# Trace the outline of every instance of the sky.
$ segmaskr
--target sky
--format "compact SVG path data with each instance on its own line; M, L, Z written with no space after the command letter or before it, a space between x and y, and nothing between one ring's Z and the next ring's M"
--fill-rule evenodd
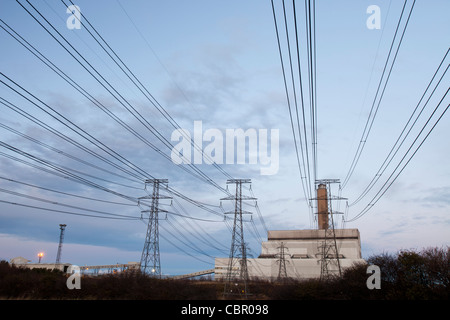
M59 238L59 224L67 224L61 261L82 265L109 264L140 261L146 234L148 206L138 206L136 199L151 194L151 186L145 187L145 178L169 179L169 187L182 194L184 198L160 191L173 199L160 199L160 208L169 212L159 219L161 265L163 274L179 274L213 268L215 257L226 257L230 252L232 219L224 223L224 212L235 210L233 201L226 200L227 178L251 179L251 187L244 185L243 194L258 199L244 201L244 209L253 215L245 215L245 239L251 256L258 257L267 230L316 229L314 211L302 186L305 175L300 174L288 108L294 108L293 92L289 86L290 105L286 95L271 1L139 1L72 1L82 12L80 28L68 28L68 21L77 22L67 10L70 1L0 1L0 142L0 259L7 260L19 256L37 262L37 252L45 252L42 262L55 262ZM386 79L413 1L407 1L384 77L383 71L404 2L391 0L315 1L317 144L317 179L340 179L342 184L332 184L331 194L344 198L331 204L345 216L336 214L336 227L356 228L360 230L363 259L383 252L449 246L450 170L447 159L450 152L450 117L446 113L439 119L449 102L447 94L449 75L443 72L450 62L448 56L438 68L449 47L450 22L448 18L450 3L444 0L416 0L381 99L376 101L378 84ZM170 141L175 129L152 102L154 98L178 125L194 138L194 121L202 123L202 133L209 131L225 139L227 130L255 130L259 140L264 140L260 132L278 132L278 144L268 143L269 148L278 155L277 171L269 175L262 175L261 150L257 149L257 163L230 161L218 165L222 170L210 164L175 164L171 157L172 148L157 139L159 135L176 146L181 140ZM296 7L303 90L305 94L307 147L312 150L309 98L305 4L296 0ZM368 194L357 203L353 203L378 172L416 106L424 109L401 148ZM12 29L50 61L90 96L83 95L6 32ZM290 79L282 2L274 0L286 76ZM372 207L373 200L391 173L395 175L419 144L438 119L436 126L392 185ZM93 38L91 24L126 66L121 69ZM295 58L294 23L292 2L285 3L292 54ZM379 7L380 29L370 29L367 24L373 13L366 10L371 4ZM378 105L377 112L368 135L362 138L372 105ZM362 140L364 148L349 180L342 186ZM192 174L191 167L199 169L214 182L215 186ZM92 182L89 186L70 179L67 173ZM144 87L137 85L125 73L129 69ZM26 10L35 16L61 43L57 42ZM205 148L211 142L203 138L197 141ZM134 136L115 120L134 130ZM407 153L417 134L420 138ZM223 160L231 149L223 148ZM234 193L234 185L228 185L228 192ZM294 72L298 95L298 73ZM197 205L186 201L185 197L195 200ZM126 108L137 111L135 118ZM358 216L369 204L370 210ZM436 77L426 89L437 69Z

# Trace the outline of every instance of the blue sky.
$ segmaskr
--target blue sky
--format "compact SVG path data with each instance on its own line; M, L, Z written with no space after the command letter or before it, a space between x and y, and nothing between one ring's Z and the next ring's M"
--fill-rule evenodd
M192 132L194 121L202 121L204 130L235 128L279 129L279 172L270 176L260 175L259 165L221 165L232 177L252 179L252 188L268 229L302 229L315 227L303 192L295 152L270 1L80 1L73 1L106 41L180 126ZM403 1L316 1L316 52L318 132L318 178L345 179L362 134L403 5ZM219 216L203 210L180 199L176 199L191 216L215 222L207 222L171 216L160 222L161 265L164 273L174 274L210 268L215 256L227 256L231 235L221 216L220 199L227 195L190 175L131 135L52 71L0 28L0 68L3 73L97 139L155 177L169 179L170 187L197 201L207 203ZM446 160L449 154L449 118L446 114L393 185L367 214L344 226L360 230L364 257L386 251L449 245L450 170ZM400 133L449 47L449 2L442 0L417 0L373 126L353 175L341 194L352 203L374 176ZM83 217L0 203L0 258L8 260L19 255L37 261L37 252L45 251L44 261L53 262L56 256L60 223L67 224L62 260L81 265L139 261L147 225L139 220L115 220ZM123 198L54 175L1 156L0 161L1 189L88 209L139 217L141 209ZM0 18L118 117L169 155L170 151L134 118L15 1L0 2ZM66 7L59 0L30 1L109 83L155 127L169 140L173 129L92 38L83 24L80 30L66 28ZM29 153L68 168L92 175L87 178L120 193L137 198L146 195L143 183L132 177L123 178L92 167L37 144L0 127L1 141ZM1 104L0 123L61 151L119 175L123 173L49 132ZM389 175L448 88L450 77L446 74L395 160L368 195L348 210L348 221L364 209ZM113 162L117 161L73 132L1 83L0 96ZM304 87L307 91L304 1L297 1L297 9ZM1 192L0 200L59 210L82 211ZM366 8L376 4L381 10L381 30L368 30ZM210 164L197 166L225 189L227 178ZM260 243L251 223L246 223L248 244L254 257L259 254ZM80 196L128 204L105 203L27 186L8 179ZM256 229L263 240L266 235L255 208L248 205L245 209L252 211ZM167 211L182 210L175 201L166 200ZM282 19L281 2L274 0L280 29ZM0 147L4 154L31 161L5 148ZM292 4L286 1L286 6L292 29ZM433 121L450 102L447 95ZM223 202L224 211L230 210L232 204ZM28 10L33 10L26 1L20 1ZM340 211L346 211L343 202L338 206Z

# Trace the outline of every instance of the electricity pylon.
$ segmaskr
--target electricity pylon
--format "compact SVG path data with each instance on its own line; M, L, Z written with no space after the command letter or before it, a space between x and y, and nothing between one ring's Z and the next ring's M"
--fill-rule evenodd
M335 197L331 196L331 183L340 183L339 179L320 179L315 181L318 186L317 191L317 197L316 199L318 204L319 226L319 233L322 229L324 233L324 237L319 246L320 260L321 268L320 279L325 280L330 277L333 273L337 273L340 277L342 275L336 238L334 223L334 214L340 214L340 212L333 212L332 207L332 200L343 200L347 198ZM333 264L334 268L330 268Z
M62 247L64 238L64 233L66 225L67 224L60 224L60 238L59 243L56 260L56 264L60 264L62 251Z
M167 187L168 183L168 179L149 179L145 181L145 189L147 192L147 185L152 184L153 186L153 191L146 196L139 198L139 205L149 205L144 203L145 199L151 199L150 210L142 210L141 213L149 213L149 218L145 242L141 257L140 266L143 273L159 278L161 277L160 251L159 248L159 228L158 224L160 212L167 212L167 211L159 208L159 199L170 199L171 197L160 195L160 185Z
M248 295L248 287L247 289L248 275L246 245L244 241L244 232L242 214L250 214L252 213L242 210L242 200L256 200L256 198L245 196L242 195L242 184L251 183L251 179L228 179L227 184L236 184L235 195L220 199L223 200L235 200L235 210L224 214L234 214L234 220L232 234L232 238L225 283L224 292L224 296L235 295L239 295L246 298Z
M277 258L277 262L279 262L279 270L277 280L280 281L284 281L288 279L287 271L286 266L286 252L285 252L287 248L285 246L283 242L281 242L281 245L276 249L279 249L279 253L276 255L278 259Z

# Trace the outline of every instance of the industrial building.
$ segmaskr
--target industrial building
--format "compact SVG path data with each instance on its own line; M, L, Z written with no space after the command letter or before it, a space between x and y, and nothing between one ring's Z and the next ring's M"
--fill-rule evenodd
M248 274L250 279L261 278L275 280L284 275L280 275L280 269L283 270L283 255L286 273L287 278L305 279L310 278L319 278L321 274L321 264L323 260L323 246L326 230L314 229L309 230L294 230L268 231L268 241L262 243L261 253L259 257L254 259L247 259ZM334 263L329 263L329 271L332 273L338 273L337 258L342 269L348 267L357 262L365 262L361 257L361 252L360 235L358 229L335 229L338 257L329 255L330 260ZM227 273L229 258L215 258L215 280L223 279ZM239 274L240 268L239 264L233 266L235 275Z
M78 268L83 274L87 274L94 275L101 273L109 273L129 271L135 271L140 269L140 262L129 262L126 264L116 263L118 264L104 265L78 266L68 263L31 263L31 261L22 257L17 257L10 260L11 265L21 268L35 269L44 269L51 270L56 269L66 273L71 270L71 266Z
M30 269L34 269L34 268L51 270L55 269L59 270L63 272L67 272L68 268L72 265L69 263L31 263L31 260L26 259L22 257L17 257L10 260L10 264L16 267L26 268Z
M246 266L243 259L215 258L215 280L247 277L253 279L280 280L280 278L290 278L301 279L318 278L335 274L340 274L342 270L356 263L366 262L361 258L361 242L359 229L335 229L331 209L331 200L337 200L328 193L330 180L318 185L317 192L317 229L299 230L286 230L268 231L268 241L262 242L261 255L257 258L246 259Z

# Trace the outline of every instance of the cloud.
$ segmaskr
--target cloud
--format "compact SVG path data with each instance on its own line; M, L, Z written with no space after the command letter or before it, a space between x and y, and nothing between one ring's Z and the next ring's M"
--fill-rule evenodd
M203 120L204 129L211 128L263 128L280 130L280 168L276 175L268 177L259 176L259 166L223 165L224 169L234 177L252 178L254 191L268 228L307 228L309 214L302 188L297 164L270 7L240 6L239 12L227 5L215 7L213 13L205 15L190 4L183 13L166 10L178 16L161 33L151 23L150 43L165 42L160 48L170 48L161 55L170 70L169 81L159 66L155 67L143 48L140 39L127 35L127 39L105 30L105 35L118 53L129 53L123 57L145 83L152 82L148 89L183 128L191 130L194 120ZM14 43L3 58L15 80L122 156L157 178L168 178L170 186L194 199L216 205L220 203L222 192L184 171L185 167L175 165L135 137L43 66ZM24 245L48 246L55 253L59 234L58 223L67 223L66 240L68 249L73 248L74 261L88 261L107 252L111 254L108 264L119 253L139 255L145 238L146 224L139 221L119 221L78 217L0 204L0 232L6 235L1 242L2 249L17 242L19 252ZM366 216L354 225L361 229L362 239L374 248L397 247L403 244L447 242L449 187L426 190L411 189L411 176L402 176ZM354 126L364 91L367 78L375 51L370 56L358 55L352 60L338 61L341 55L329 54L327 42L322 42L318 58L319 178L336 178L336 170L342 171L342 142L352 136ZM0 129L1 139L30 153L76 171L77 175L115 191L134 197L145 196L143 180L131 181L87 165ZM170 150L98 84L67 55L48 47L43 51L88 90L109 110L166 154L170 156ZM122 202L126 200L109 193L22 164L17 161L0 157L1 174L21 181L97 199ZM392 138L391 125L409 112L395 101L385 118L377 119L374 129L381 131L386 139L371 139L362 159L371 159L359 165L343 197L358 194L373 175L367 168L375 168L375 162L389 146L387 138ZM96 52L105 60L103 64L92 62L138 111L169 141L173 128L145 97L127 81L125 77L102 52ZM65 152L115 173L134 178L61 139L2 106L1 122ZM3 188L79 207L137 216L142 212L140 208L103 203L72 197L1 181ZM80 143L128 170L134 171L100 148L87 141L19 97L15 97L9 90L3 90L7 98ZM230 238L225 224L201 224L209 235L229 246ZM351 30L360 41L343 49L350 51L373 50L377 44L356 29ZM161 254L171 255L173 266L189 256L161 240ZM35 38L39 49L51 45L35 32L35 23L28 25L25 21L21 28L26 38ZM204 164L197 167L224 188L227 177L212 166ZM0 193L0 199L52 208L64 209L56 204L48 204ZM193 216L210 219L220 218L182 201L188 213ZM440 61L441 44L420 57L426 62ZM419 92L417 85L389 89L409 99L407 92ZM345 72L353 82L341 83L333 81ZM428 62L420 65L428 73L432 66ZM445 153L441 143L431 150ZM189 232L181 228L176 233L189 237ZM253 247L258 251L260 245L250 236ZM323 30L331 30L332 23L322 25ZM437 176L446 168L439 165ZM325 36L337 39L331 31ZM81 45L79 50L91 58ZM4 149L0 151L22 158ZM173 240L184 249L191 252L187 247ZM199 244L204 251L214 251ZM382 103L390 102L386 95ZM420 183L429 183L421 177ZM154 18L165 19L163 15Z
M444 186L446 187L432 188L428 190L427 189L427 194L426 196L416 200L419 202L423 204L422 205L429 207L440 207L442 208L450 206L450 187Z

